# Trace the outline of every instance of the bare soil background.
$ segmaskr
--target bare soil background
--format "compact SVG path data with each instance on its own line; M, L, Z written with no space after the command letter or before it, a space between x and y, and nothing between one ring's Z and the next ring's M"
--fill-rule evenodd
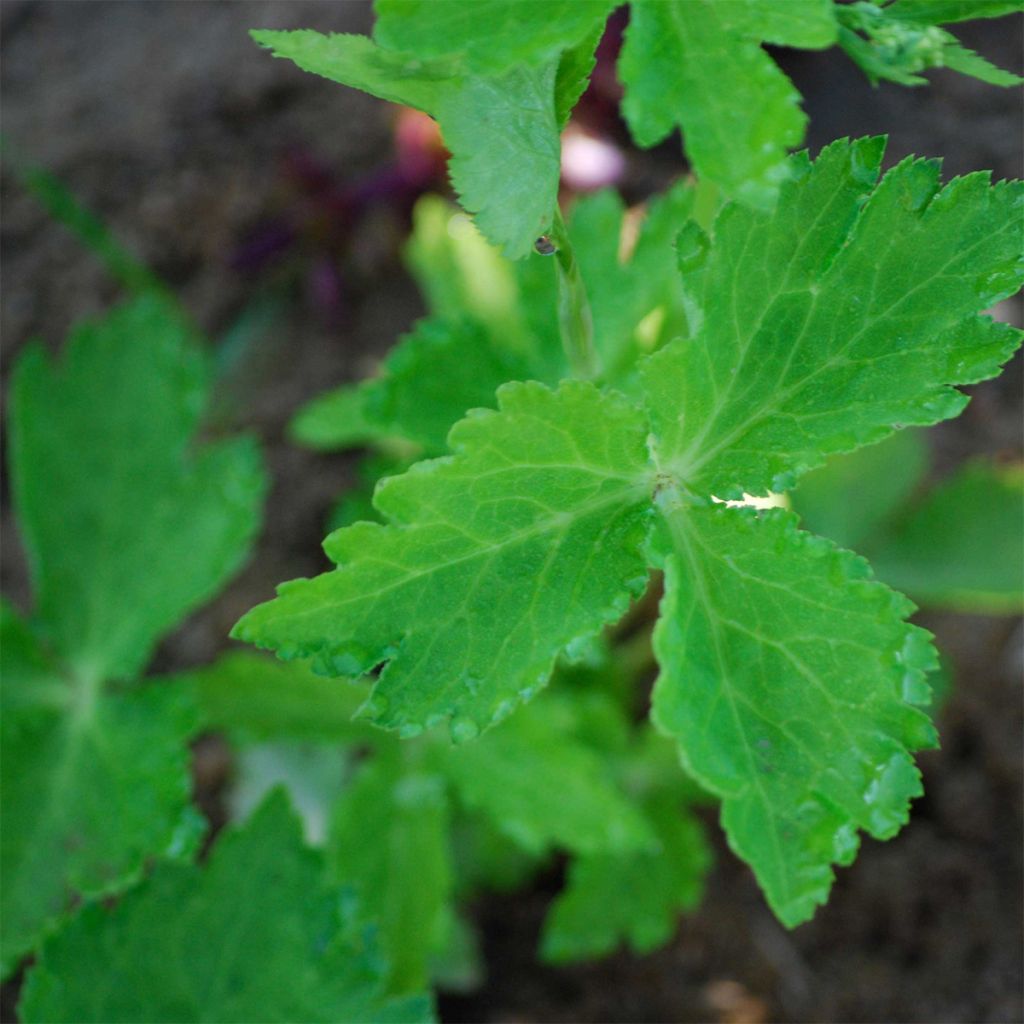
M295 184L294 161L313 159L339 183L371 179L391 163L393 108L270 59L247 39L252 26L368 32L372 14L364 2L42 2L7 0L0 6L2 131L7 152L53 171L173 288L227 360L243 313L257 319L219 395L221 423L258 431L275 481L257 554L225 593L161 646L155 668L203 664L224 648L231 623L282 580L321 571L323 523L330 504L351 481L353 458L306 453L286 441L283 428L298 405L331 385L360 377L423 309L397 254L405 226L401 209L373 204L357 223L329 216ZM446 1021L1022 1021L1022 626L1006 619L927 614L920 617L955 665L956 688L940 719L944 749L921 757L927 792L900 838L887 844L867 843L853 868L841 872L831 901L810 924L788 933L768 913L750 874L721 842L705 901L665 949L644 959L621 953L591 965L553 970L534 956L543 915L560 879L554 870L527 893L482 897L475 908L489 975L478 993L441 998ZM871 88L839 51L778 55L806 98L812 152L836 136L889 132L891 163L910 152L944 157L948 174L990 167L998 178L1022 173L1021 96L939 71L929 89ZM98 263L5 174L0 194L3 303L0 318L5 383L14 351L31 336L56 347L73 321L108 307L119 291ZM965 416L932 432L940 471L978 452L1019 458L1022 380L1020 359L1000 380L979 386ZM685 170L676 141L651 153L630 152L625 193L636 200ZM963 40L1006 67L1020 64L1021 24L1005 19L958 30ZM228 764L216 743L196 749L198 797L216 820ZM280 258L258 274L241 268L263 234L282 218L305 225ZM25 606L26 577L4 485L2 589Z

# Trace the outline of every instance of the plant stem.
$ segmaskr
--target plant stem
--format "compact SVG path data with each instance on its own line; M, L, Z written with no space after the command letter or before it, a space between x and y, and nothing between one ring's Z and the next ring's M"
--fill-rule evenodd
M555 246L558 278L558 315L561 338L573 375L585 379L594 379L599 373L598 361L593 342L593 325L590 307L584 284L579 269L560 211L556 207L551 232L551 239Z

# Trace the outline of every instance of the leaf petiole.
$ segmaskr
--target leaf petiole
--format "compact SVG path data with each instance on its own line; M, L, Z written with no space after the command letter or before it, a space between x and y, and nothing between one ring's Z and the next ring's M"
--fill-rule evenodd
M595 379L599 373L598 361L593 341L593 322L590 306L585 287L561 213L556 206L550 238L555 247L558 279L558 318L562 343L574 376L583 379Z

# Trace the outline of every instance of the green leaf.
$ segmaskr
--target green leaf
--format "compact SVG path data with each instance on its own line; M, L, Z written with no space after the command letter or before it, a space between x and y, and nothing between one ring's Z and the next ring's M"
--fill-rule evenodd
M142 1020L225 1022L425 1022L433 1019L427 995L395 1000L383 994L378 957L368 939L343 921L337 892L326 883L320 856L302 845L299 826L281 793L270 798L246 825L222 835L205 867L161 863L148 879L111 909L90 905L60 934L47 943L28 977L18 1016L26 1022L136 1022Z
M684 182L651 203L640 224L635 243L625 260L619 255L627 210L618 194L609 189L578 200L572 209L568 231L578 258L593 317L595 346L605 369L604 378L616 383L633 368L637 359L669 338L685 333L684 294L676 263L675 239L692 214L694 190Z
M316 675L303 664L283 664L267 657L238 651L224 655L212 664L176 677L176 682L191 689L201 713L204 728L239 731L252 738L289 738L311 740L365 740L372 729L352 720L367 696L365 689L348 681L330 679Z
M151 294L117 308L103 320L76 328L61 359L52 363L38 345L26 350L16 365L11 393L10 426L11 471L20 532L28 552L39 631L77 675L93 679L128 679L142 669L158 639L220 588L244 560L257 528L265 483L257 449L249 438L236 438L196 447L193 441L207 396L205 366L177 310Z
M759 207L769 206L789 172L785 151L801 143L807 116L799 109L799 94L759 44L764 41L800 46L829 46L837 36L830 4L817 0L794 0L782 5L724 0L634 0L619 65L619 75L626 88L622 109L637 144L649 148L666 138L677 125L682 127L687 154L699 177L711 179L736 198Z
M828 454L879 441L901 426L930 424L960 413L968 398L951 386L991 378L1020 343L1020 332L976 314L1018 288L1022 183L1001 182L991 187L985 172L956 179L940 190L935 162L906 159L872 189L884 146L878 139L834 143L811 165L798 159L804 175L784 186L777 209L767 214L732 205L719 214L701 282L704 325L695 337L670 344L647 361L644 368L661 470L697 494L729 497L787 489L799 473L822 463Z
M469 320L481 326L497 345L515 351L527 351L533 342L520 309L521 295L515 272L520 265L507 260L483 238L470 219L455 206L436 195L426 194L418 200L413 211L413 229L405 249L405 260L421 291L434 318L449 322Z
M443 452L448 431L470 408L494 406L496 389L505 382L529 376L527 358L500 346L478 326L469 321L447 322L429 319L420 321L393 349L384 364L381 375L355 386L347 386L320 397L305 408L293 424L293 432L300 441L319 448L343 447L373 439L397 437L419 444L432 453Z
M842 547L854 549L869 556L878 533L908 500L921 483L928 470L929 450L922 431L910 429L896 432L880 443L832 458L826 464L803 477L791 495L792 504L807 529L832 540Z
M1024 470L1020 465L1001 467L979 461L967 465L926 495L922 501L899 519L888 536L876 542L871 557L879 576L923 604L968 612L1011 614L1024 612Z
M664 521L653 550L665 570L665 592L654 645L662 671L655 688L652 713L657 726L678 740L686 771L722 799L722 821L733 849L751 865L777 916L790 927L808 918L826 897L832 881L831 863L849 864L856 854L859 828L878 838L889 838L907 821L909 800L922 792L910 751L935 745L935 732L927 716L909 705L929 700L925 676L937 663L926 633L903 622L914 606L872 579L866 562L796 528L796 517L777 509L760 516L745 508L675 506L666 494L661 503Z
M483 75L500 74L521 65L546 63L600 31L606 18L616 4L614 0L475 0L471 3L459 2L436 3L431 0L377 0L374 37L383 47L415 53L425 58L463 56L471 70Z
M451 748L438 764L467 808L484 817L531 856L539 856L552 848L594 854L653 847L656 841L649 825L614 783L610 770L598 752L589 749L572 735L575 724L574 706L547 696L525 707L477 743Z
M815 163L800 157L772 215L730 205L719 214L710 240L696 227L684 228L677 242L691 336L671 343L641 363L648 418L617 394L574 380L553 391L537 383L507 385L498 392L498 411L481 411L456 424L449 437L454 455L418 466L380 485L375 501L387 524L360 524L333 534L324 545L338 570L282 586L277 599L253 610L235 628L239 637L340 675L381 669L365 711L376 723L409 737L446 719L457 742L475 737L543 686L561 651L576 659L643 583L640 552L657 508L662 522L646 556L668 579L655 646L662 672L655 696L655 720L678 743L690 776L724 801L724 821L735 849L752 864L783 922L804 920L829 891L833 864L852 860L861 828L880 838L895 834L920 783L909 752L935 742L929 718L910 706L928 699L924 676L936 663L926 635L903 622L913 606L871 579L866 563L796 529L794 517L714 508L709 499L783 487L831 453L879 441L903 425L932 422L962 409L965 398L949 386L990 376L1018 343L1018 333L976 315L1014 287L1019 187L973 175L937 192L937 168L929 162L905 161L875 187L883 147L879 139L830 146ZM613 223L619 210L603 199L591 205L597 223ZM524 809L500 813L523 816L536 849L546 842ZM523 317L540 335L544 317L528 302ZM468 755L470 787L489 769ZM526 260L516 273L522 285L540 265ZM498 794L521 803L517 784Z
M415 992L427 984L429 958L444 951L451 940L454 921L451 908L452 872L448 842L448 809L442 779L415 761L420 749L385 747L363 765L336 805L328 841L328 860L336 880L352 884L366 919L378 921L382 947L389 961L388 990L397 993Z
M199 446L193 440L206 395L204 366L178 311L152 292L119 308L102 321L76 330L61 360L52 363L38 346L27 350L15 369L11 398L10 449L15 504L30 563L36 607L30 628L4 623L16 638L3 652L3 751L2 798L5 811L2 846L4 970L9 969L64 912L75 897L114 893L134 880L148 856L188 854L201 826L189 800L187 739L197 727L188 699L165 686L129 692L109 690L110 681L131 678L142 668L160 637L223 584L245 556L258 522L264 482L257 451L246 438Z
M362 384L342 386L318 396L301 409L289 425L289 437L297 443L313 449L326 451L368 444L387 436L387 428L373 421L367 407L367 392L379 385L373 379Z
M564 128L568 122L573 109L588 86L590 78L596 64L596 49L604 32L604 24L603 19L593 30L578 43L562 53L556 74L555 95L556 116L560 128Z
M1019 0L896 0L885 9L887 15L929 24L942 24L984 18L992 18L1024 11L1024 4Z
M566 887L555 901L545 922L541 949L545 960L558 963L598 957L611 953L623 940L638 954L649 953L667 941L675 929L679 913L697 905L711 856L699 824L670 797L662 795L648 799L643 806L660 843L658 849L588 855L572 860Z
M555 317L554 264L541 258L527 271L528 260L518 264L523 274L484 241L465 216L434 196L427 196L416 207L414 233L406 255L435 315L419 323L389 354L378 377L331 391L313 400L297 416L290 431L299 442L315 448L330 449L402 439L416 443L430 454L444 452L448 429L472 407L493 407L496 388L510 380L531 379L554 385L567 372ZM693 210L693 189L682 183L651 204L644 215L628 260L619 259L626 212L620 198L610 189L582 199L571 210L570 233L591 303L596 345L606 368L604 380L617 384L627 382L640 355L687 330L686 298L676 267L674 240ZM534 272L549 280L533 281Z
M620 615L646 578L641 548L648 518L647 429L642 417L622 399L582 382L565 382L556 393L536 383L506 385L498 393L499 412L480 412L460 422L449 435L454 456L420 465L379 485L374 501L390 525L364 523L333 533L324 546L339 568L315 578L281 585L278 598L249 612L234 629L235 637L275 650L284 658L312 658L333 674L357 674L387 661L367 710L377 724L410 734L450 716L454 735L466 739L501 718L545 683L558 652L573 640L591 634Z
M514 66L498 76L474 74L452 59L422 59L423 48L416 44L416 56L382 48L366 37L342 34L326 36L308 29L290 32L254 31L253 39L307 71L394 102L416 107L436 118L452 157L449 166L452 182L465 208L474 215L482 232L512 259L529 253L535 239L549 228L556 202L560 168L560 145L554 98L558 58L530 67ZM453 11L466 9L452 4Z
M0 633L3 652L2 721L0 768L4 824L0 838L0 911L2 915L2 972L5 976L68 911L74 893L92 897L117 892L137 878L149 856L189 854L204 825L189 805L191 787L187 741L196 729L195 712L183 694L169 687L149 687L133 693L100 694L84 681L67 675L43 652L24 624L5 608Z

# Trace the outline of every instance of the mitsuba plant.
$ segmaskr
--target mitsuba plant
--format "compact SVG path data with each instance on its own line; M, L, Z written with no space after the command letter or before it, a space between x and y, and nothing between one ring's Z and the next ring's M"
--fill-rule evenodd
M980 313L1020 287L1022 187L977 172L941 185L937 161L909 158L882 174L883 138L835 141L814 159L785 152L800 141L803 121L791 86L759 46L763 42L812 48L839 42L872 76L913 82L921 69L944 64L1003 85L1017 80L962 48L940 23L1019 10L1017 3L910 0L876 4L633 1L619 65L626 120L639 144L652 145L681 125L697 179L653 205L630 257L620 258L622 207L607 197L582 202L566 226L557 207L559 132L584 87L611 2L378 2L374 38L257 31L255 39L309 71L426 111L437 119L450 152L452 183L482 233L512 258L537 250L513 275L522 305L511 321L487 315L485 294L463 309L456 293L431 295L434 312L389 358L382 378L331 396L299 418L296 433L324 442L404 436L441 455L379 482L372 501L379 518L336 529L323 545L336 568L314 579L292 581L238 622L233 635L334 676L374 677L360 716L408 741L445 722L454 743L467 745L535 700L561 658L580 653L651 587L662 588L652 644L659 668L651 699L652 722L674 743L683 769L721 802L721 819L732 848L751 865L776 915L789 926L807 919L827 896L835 865L853 861L861 831L884 840L899 830L921 785L912 752L936 745L926 677L937 665L929 633L907 622L912 603L877 580L864 559L802 529L792 511L734 506L746 496L781 495L825 459L958 414L969 399L956 387L992 377L1020 343L1020 333Z

